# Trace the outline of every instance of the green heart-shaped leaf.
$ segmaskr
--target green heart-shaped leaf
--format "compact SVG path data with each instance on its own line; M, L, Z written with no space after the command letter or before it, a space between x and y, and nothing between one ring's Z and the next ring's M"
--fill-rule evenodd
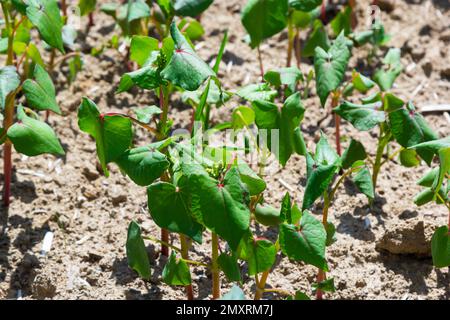
M126 250L128 262L129 266L138 273L140 277L144 279L149 280L151 276L151 269L147 251L143 240L141 234L140 226L134 221L132 221L129 226L128 231L126 246Z
M432 255L433 261L433 265L439 268L446 267L450 266L450 236L448 226L442 226L437 229L433 235L431 243Z
M48 73L40 65L36 64L33 76L34 80L30 79L25 80L23 84L23 89L26 99L30 106L39 110L50 110L58 114L61 114L61 111L57 103L56 98L56 93L55 88L51 79Z
M173 250L168 261L165 266L162 273L162 279L166 284L171 285L175 285L186 286L191 284L191 276L188 264L182 259L177 260L176 254Z
M235 255L229 255L225 253L223 253L219 255L218 259L218 263L220 268L224 273L229 281L241 281L241 277L240 270L237 259Z
M208 8L213 2L213 0L173 0L172 3L173 3L173 7L175 11L178 16L185 16L194 17L194 18L198 16Z
M379 124L385 122L385 114L383 110L381 102L376 102L368 104L360 105L356 104L346 101L345 101L336 108L333 109L333 111L349 122L357 129L363 131L367 131L373 128Z

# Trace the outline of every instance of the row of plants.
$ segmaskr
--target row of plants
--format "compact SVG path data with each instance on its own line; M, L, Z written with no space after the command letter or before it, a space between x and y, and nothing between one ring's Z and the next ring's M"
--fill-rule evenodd
M78 110L79 128L95 139L98 158L105 175L109 175L108 164L115 163L134 183L147 189L149 215L161 229L160 239L144 233L135 221L129 224L126 248L129 265L144 279L151 279L152 262L147 253L145 241L161 244L161 254L168 257L161 278L168 285L185 287L188 300L193 298L191 267L205 267L211 275L213 299L221 297L222 273L229 282L243 284L245 271L255 282L254 298L259 299L269 291L290 299L310 299L311 292L288 292L282 288L266 288L268 279L282 257L318 268L317 281L311 285L318 300L326 293L335 291L333 278L325 274L331 271L327 261L326 250L335 240L335 227L328 219L329 211L345 180L350 179L367 198L371 206L376 195L378 177L382 167L397 157L403 166L412 167L420 165L422 160L431 167L439 160L439 166L430 170L418 183L426 189L413 200L418 206L434 201L449 208L450 138L440 139L410 102L404 101L389 91L402 70L399 49L390 49L373 75L369 77L347 67L354 48L370 43L369 64L378 58L378 50L390 39L379 22L367 31L354 33L354 2L342 9L330 23L335 39L331 41L320 18L322 1L301 1L249 0L242 10L242 22L249 35L249 44L256 49L265 40L288 28L288 49L286 67L265 72L261 53L258 48L262 81L233 91L224 91L217 73L229 38L226 31L212 68L195 53L193 42L205 34L199 17L213 1L130 1L102 6L101 10L115 19L129 48L127 57L132 63L130 72L122 75L116 94L127 91L135 86L155 93L159 105L133 109L126 113L101 112L92 100L84 98ZM3 124L1 135L4 146L4 204L9 205L11 170L11 147L28 156L50 153L62 155L64 151L50 126L40 119L39 110L60 113L51 76L57 58L56 51L62 52L58 61L79 57L76 53L65 53L69 46L64 40L65 14L61 15L57 2L51 0L1 1L6 23L1 33L8 60L0 72ZM286 194L278 208L268 206L264 194L267 187L264 170L271 156L284 166L294 153L304 156L307 165L306 184L301 203ZM335 150L323 132L314 151L307 149L301 129L305 111L303 100L311 96L310 85L314 81L322 108L330 102L336 125ZM361 142L353 139L341 153L340 118L349 122L359 131L378 130L378 144L374 160ZM192 124L186 134L171 134L175 128L170 115L175 91L181 92L184 102L192 106ZM432 241L433 264L438 267L450 266L449 225L437 229ZM212 107L226 104L234 96L246 102L231 109L230 122L214 123L210 116ZM190 260L192 246L203 243L205 235L211 246L210 259L199 261ZM222 135L232 129L232 139L220 147L212 146L206 136ZM95 1L80 1L82 14L91 14L90 24L95 23ZM257 225L278 230L276 238L267 239L259 237ZM314 60L314 70L304 76L299 67L302 57ZM149 132L152 142L135 141L135 126ZM237 285L223 298L242 299L244 294ZM50 61L45 64L37 48L50 46ZM317 219L310 211L318 202L322 202L322 219ZM310 37L301 50L299 32L308 28ZM34 27L42 40L39 44L26 37ZM258 160L255 172L246 160L254 153ZM170 234L178 238L179 248L170 239ZM297 59L297 67L291 67L293 53ZM243 145L237 142L243 136Z

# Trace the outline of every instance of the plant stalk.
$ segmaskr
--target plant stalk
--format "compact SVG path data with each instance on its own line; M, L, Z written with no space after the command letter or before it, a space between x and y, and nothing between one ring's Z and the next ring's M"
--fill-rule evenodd
M179 234L180 238L181 248L182 252L181 253L183 259L189 259L189 241L185 235L181 234ZM192 284L190 284L184 288L186 289L187 300L194 300L194 297Z
M218 237L216 233L212 232L212 262L211 266L212 280L212 295L213 299L219 299L220 297L220 279L218 263L219 249Z
M266 282L270 272L270 269L262 273L261 278L259 281L257 275L255 275L256 289L254 300L259 300L262 298L263 294L265 291Z
M260 68L260 72L262 80L263 82L264 78L264 68L262 58L260 47L258 44L257 50L259 63Z
M324 201L324 205L322 213L322 223L325 229L327 228L328 218L328 214L330 203L330 199L326 190L323 195ZM317 281L319 284L324 281L326 277L326 274L322 269L318 269ZM323 293L319 288L316 292L316 299L318 300L322 300L323 298Z
M382 160L383 155L386 145L388 144L389 138L383 134L383 130L381 126L380 129L380 135L377 148L375 161L373 166L372 181L374 191L376 191L377 181L381 167L383 163Z
M295 46L294 46L297 65L297 68L300 69L301 63L301 43L300 34L300 30L298 27L295 36Z
M289 17L288 22L288 42L287 63L287 67L291 67L292 58L292 54L294 49L294 42L295 36L294 29L292 21L292 13Z
M4 184L3 205L8 208L10 204L11 188L12 166L12 144L7 137L4 146ZM4 132L6 133L13 123L14 115L14 104L15 94L13 93L8 96L5 107L3 126Z

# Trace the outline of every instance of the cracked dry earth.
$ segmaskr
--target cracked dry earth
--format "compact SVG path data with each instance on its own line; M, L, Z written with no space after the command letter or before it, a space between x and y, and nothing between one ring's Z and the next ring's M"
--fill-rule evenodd
M131 218L137 220L146 233L158 236L159 231L146 212L146 190L136 186L113 166L108 180L99 173L93 141L78 129L76 111L82 96L90 96L102 110L127 111L130 107L154 104L158 100L151 94L137 89L116 96L115 91L121 75L126 72L123 55L109 48L96 58L88 54L92 47L98 47L117 32L111 19L100 12L96 15L96 25L88 35L81 31L79 45L83 53L84 69L73 84L66 83L67 66L54 75L58 88L58 100L64 113L62 117L51 115L50 120L67 152L65 157L44 156L28 158L15 154L11 208L0 211L0 298L16 299L19 294L28 299L185 299L184 289L167 286L159 280L164 262L160 257L151 260L154 269L151 281L145 282L128 268L125 252L126 229ZM450 272L446 269L437 269L432 266L430 255L430 237L435 227L446 222L446 210L433 204L417 208L411 200L420 189L414 183L427 168L422 167L406 169L394 161L385 167L379 179L379 195L372 210L365 199L349 181L341 189L330 212L330 218L337 228L337 241L328 250L330 276L334 277L337 291L326 297L333 299L450 299ZM401 48L405 72L398 78L394 92L405 99L411 99L419 109L427 105L450 103L450 12L448 0L412 0L386 1L379 1L384 10L382 18L386 29L393 37L388 45ZM225 29L229 29L230 39L219 73L226 89L233 90L248 83L259 81L259 68L255 53L244 42L245 33L238 19L244 0L217 1L201 18L206 30L205 38L196 45L200 56L209 62L213 60ZM268 187L265 197L270 204L277 205L288 190L298 203L302 200L305 183L306 166L303 158L294 156L283 169L268 167ZM316 268L291 262L284 256L268 278L268 287L311 292L311 283L315 281ZM333 139L333 122L330 116L318 126L318 122L328 111L320 108L318 98L305 99L306 115L301 127L308 145L312 147L318 139L320 128ZM266 69L284 66L287 44L285 32L267 41L261 48ZM210 299L211 277L203 267L193 267L194 294L200 299ZM176 94L173 99L171 114L177 128L187 128L191 111ZM367 149L373 151L376 144L375 133L358 133L345 121L342 126L345 148L351 136L365 142ZM450 135L450 124L441 113L425 113L426 119L441 137ZM365 63L366 49L355 50L350 65L370 75L374 70ZM211 114L214 122L229 119L232 109L240 104L235 98ZM210 241L207 235L203 244L192 247L191 259L208 261ZM46 257L39 256L46 231L55 232L52 248ZM368 1L358 1L359 28L363 28ZM250 298L254 289L253 279L244 278L244 291ZM300 67L305 74L312 68L312 61L304 58ZM262 229L257 232L270 238L277 232L273 229ZM160 247L148 243L150 257L155 257ZM138 139L140 143L151 139L138 129ZM266 294L266 299L282 299L280 295ZM312 209L319 218L320 203ZM223 280L222 289L226 290L232 285ZM382 57L387 48L377 54Z

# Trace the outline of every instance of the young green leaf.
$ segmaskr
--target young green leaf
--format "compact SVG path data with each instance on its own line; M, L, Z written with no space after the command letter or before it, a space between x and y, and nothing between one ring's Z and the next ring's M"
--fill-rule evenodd
M320 20L315 20L313 26L313 30L307 40L301 53L303 57L310 57L314 56L315 50L319 47L326 51L328 51L331 45L325 28L323 24Z
M336 228L334 224L330 222L327 222L326 231L327 235L326 242L326 246L330 246L331 245L337 241L336 234Z
M237 166L237 168L239 172L241 180L247 187L251 196L260 194L261 193L266 189L266 182L262 179L244 162L240 162Z
M7 132L7 136L11 141L18 152L30 156L34 156L46 153L49 153L59 155L64 155L65 153L56 136L52 128L44 122L35 119L26 115L22 106L19 106L17 112L18 121L9 128Z
M165 266L162 273L162 279L166 284L171 285L175 285L186 286L191 284L191 276L188 264L182 259L177 260L176 254L173 250L168 261Z
M395 79L399 76L403 69L400 59L401 51L397 48L391 48L386 55L383 61L384 65L382 69L378 69L375 73L373 79L379 86L382 91L387 91L391 89L394 83Z
M246 106L239 106L233 110L232 116L232 120L233 128L236 129L241 129L245 127L250 127L255 121L255 112L250 108Z
M181 233L186 235L199 243L202 243L202 226L194 220L191 212L190 203L190 196L185 181L180 179L177 186L167 182L157 182L151 185L147 189L149 211L152 218L159 227L167 229L172 232Z
M132 221L129 226L128 231L126 246L126 250L128 262L129 266L138 273L140 277L146 280L149 280L151 275L151 269L147 251L143 240L141 234L140 226L134 221Z
M107 177L109 173L106 165L110 162L114 161L126 151L130 146L132 142L132 127L130 119L119 115L107 115L101 114L94 102L84 97L78 111L78 124L81 130L89 134L96 140L97 152L98 157L103 170Z
M154 116L158 115L162 113L162 110L158 107L154 105L150 106L148 106L140 108L135 108L134 111L135 114L137 119L138 120L143 123L148 124L150 123Z
M252 49L259 46L261 42L268 38L269 38L283 30L287 24L288 0L249 0L243 8L241 15L241 20L247 32L250 36Z
M280 210L278 210L270 206L263 206L257 203L254 214L257 221L261 224L267 226L276 226L283 222L283 221L280 216Z
M339 115L343 118L348 121L357 129L363 131L367 131L373 128L379 124L385 122L385 114L383 110L381 102L376 102L368 104L360 105L356 104L346 101L332 110Z
M294 67L290 67L288 68L282 68L268 71L264 76L264 79L273 86L278 88L283 85L287 86L286 87L286 95L287 97L294 93L296 90L297 83L300 81L303 81L303 74L298 68Z
M325 106L326 101L330 93L338 88L343 80L350 56L350 51L348 45L348 40L342 32L333 43L328 52L318 46L315 50L314 63L316 78L316 89L320 99L322 106Z
M345 150L341 158L342 166L345 170L346 169L350 168L356 161L366 159L367 155L367 154L364 147L359 141L352 139L351 139L349 147Z
M237 169L233 166L226 174L223 182L219 182L209 176L204 169L197 165L189 164L182 164L182 171L185 172L189 181L190 191L192 195L192 212L196 219L212 231L216 233L228 242L231 249L235 250L243 236L248 232L250 213L246 205L248 193L244 188Z
M304 210L299 226L297 226L286 224L281 224L280 229L279 242L283 253L291 259L313 265L325 271L329 270L325 259L325 252L327 236L326 230L320 221L315 218L308 212Z
M294 8L294 9L306 12L312 11L313 10L322 4L322 0L289 0L289 7Z
M335 36L338 36L342 31L346 36L349 35L352 29L351 26L351 21L352 7L348 6L344 8L346 9L340 11L330 23L332 29Z
M320 290L326 292L335 292L336 290L334 284L334 278L330 278L318 283L316 283L312 284L313 289L316 290Z
M251 102L258 100L273 101L278 94L276 90L272 90L267 83L262 83L258 84L251 84L237 91L236 94L240 97Z
M316 163L311 155L307 154L306 158L307 162L307 182L305 190L303 199L302 210L310 208L314 203L316 199L320 197L330 184L339 166L335 163L330 164L326 165Z
M79 0L78 6L80 9L80 15L83 16L87 15L95 10L96 6L97 0Z
M34 80L30 79L25 80L23 84L23 90L28 103L32 107L38 110L50 110L58 114L61 114L61 111L57 103L56 98L56 93L55 88L51 79L49 75L44 68L37 64L36 65L34 71Z
M439 268L446 267L450 266L450 236L448 226L442 226L437 229L433 235L431 243L432 255L433 261L433 265Z
M223 253L219 255L218 259L218 263L221 270L222 270L229 281L236 281L240 282L241 280L241 275L240 270L236 256L234 254L230 255L226 254L227 253Z
M422 115L416 112L415 108L411 102L408 102L405 108L401 108L389 113L389 117L392 133L397 142L402 146L406 148L424 142L438 139L437 135L428 125ZM429 164L431 163L433 157L433 153L428 151L417 150L420 156Z
M153 51L159 51L159 42L157 39L150 37L136 35L132 37L130 47L130 60L135 61L139 66L143 66L147 61L150 57Z
M316 162L317 163L321 165L339 164L340 162L340 158L336 151L331 147L326 136L323 132L321 132L321 136L316 146L315 154L314 158Z
M276 258L277 250L275 246L271 241L264 239L249 239L246 245L246 260L248 264L248 271L249 275L254 275L268 270L272 267L275 262Z
M13 66L7 66L0 68L0 105L1 109L5 108L6 99L9 93L14 92L20 84L20 78L15 67Z
M208 8L213 2L213 0L173 0L172 2L173 7L175 11L178 16L185 16L194 17L194 18L198 16Z
M364 194L370 199L374 199L375 194L374 193L372 178L369 168L365 165L363 168L359 170L353 178L353 180L356 185L360 191Z
M418 156L416 151L412 149L404 149L400 151L399 159L401 164L406 167L414 167L419 165L420 163L420 159Z
M188 42L178 29L176 23L172 21L171 30L171 35L175 43L175 49L169 63L161 73L161 77L186 90L192 91L197 90L208 77L214 77L215 75L214 71L197 55Z
M62 21L57 1L53 0L36 0L30 1L26 9L26 15L31 22L36 26L43 40L51 46L64 53L62 33L63 22Z
M141 186L147 186L160 177L164 171L168 168L170 164L165 155L160 152L150 145L146 147L140 147L127 150L115 160L121 170L127 174L133 182Z

